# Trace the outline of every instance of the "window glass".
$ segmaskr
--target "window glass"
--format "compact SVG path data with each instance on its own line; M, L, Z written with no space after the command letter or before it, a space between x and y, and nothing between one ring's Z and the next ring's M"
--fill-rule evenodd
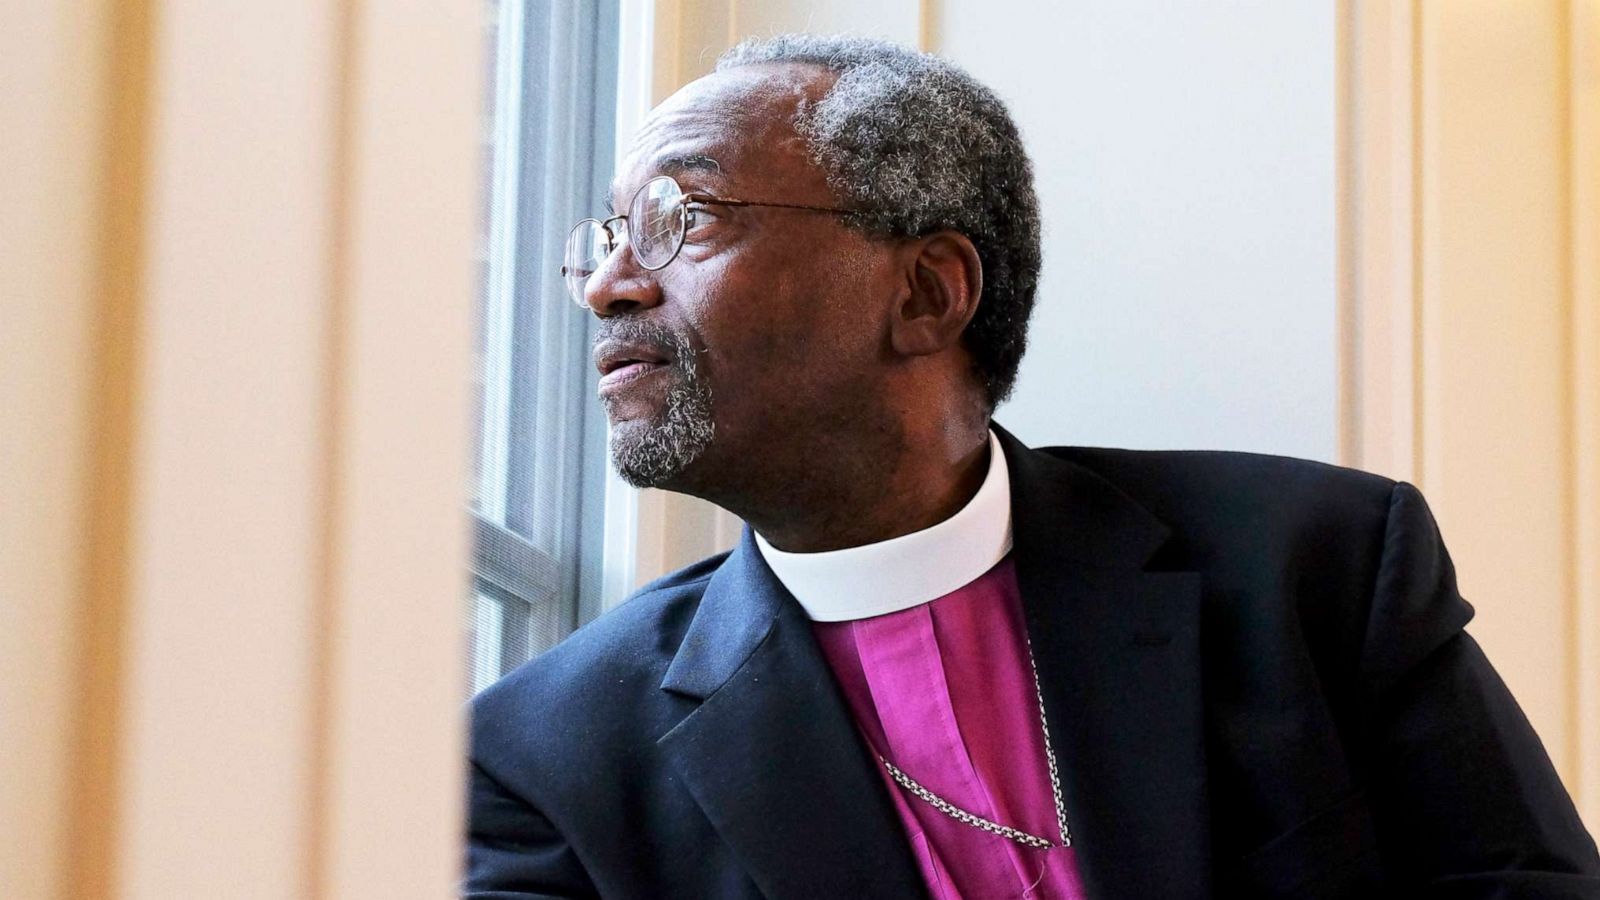
M613 155L618 30L616 0L487 0L483 8L486 52L490 65L483 122L485 204L478 253L482 284L477 337L475 452L468 504L473 526L472 578L465 616L471 643L471 682L474 692L559 641L598 610L603 531L605 422L595 397L597 377L588 358L594 317L568 300L559 272L562 244L572 224L602 207Z

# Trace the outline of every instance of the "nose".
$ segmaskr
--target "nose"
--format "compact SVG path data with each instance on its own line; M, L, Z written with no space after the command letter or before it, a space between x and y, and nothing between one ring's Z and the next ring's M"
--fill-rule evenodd
M602 318L637 312L659 305L662 300L661 286L654 273L638 265L631 248L624 246L617 249L606 258L585 284L584 299L596 315Z

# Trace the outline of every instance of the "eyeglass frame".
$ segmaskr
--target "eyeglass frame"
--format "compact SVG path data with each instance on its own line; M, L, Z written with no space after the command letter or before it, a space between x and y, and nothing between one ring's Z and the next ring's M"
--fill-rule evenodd
M589 223L597 224L606 234L612 245L602 262L609 259L620 246L610 224L618 221L629 222L629 237L627 248L638 265L646 271L660 271L673 262L681 252L687 238L688 223L687 218L690 204L717 205L736 208L751 207L789 209L843 215L857 215L860 210L802 204L753 201L686 191L672 175L660 174L645 181L630 199L627 207L630 211L635 203L650 185L662 180L670 181L678 190L677 213L679 224L676 246L665 261L655 266L647 265L633 249L630 214L621 214L602 219L591 217L580 220L569 230L567 240L563 246L563 257L579 229ZM587 302L582 294L572 293L569 281L569 293L579 306L586 306ZM568 277L568 267L564 264L559 268L563 278Z

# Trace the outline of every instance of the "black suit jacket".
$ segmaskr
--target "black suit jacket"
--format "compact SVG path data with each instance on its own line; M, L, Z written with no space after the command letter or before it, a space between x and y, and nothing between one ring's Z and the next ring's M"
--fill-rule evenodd
M1028 448L1000 432L1012 479L1015 563L1082 874L1095 899L1298 897L1600 898L1600 858L1526 719L1464 627L1471 616L1423 497L1410 485L1316 463L1233 453ZM475 897L748 898L925 897L906 836L801 609L764 563L747 530L738 548L661 579L474 700L468 894Z

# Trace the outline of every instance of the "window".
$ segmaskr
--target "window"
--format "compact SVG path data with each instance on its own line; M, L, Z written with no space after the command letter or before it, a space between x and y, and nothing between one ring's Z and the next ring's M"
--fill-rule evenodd
M605 469L605 420L595 397L598 376L588 360L594 317L568 300L559 273L562 243L571 224L602 207L613 159L618 27L617 0L487 0L484 7L487 56L492 62L485 115L486 212L479 254L483 288L478 333L476 451L470 502L474 547L467 617L474 693L559 640L600 611Z

